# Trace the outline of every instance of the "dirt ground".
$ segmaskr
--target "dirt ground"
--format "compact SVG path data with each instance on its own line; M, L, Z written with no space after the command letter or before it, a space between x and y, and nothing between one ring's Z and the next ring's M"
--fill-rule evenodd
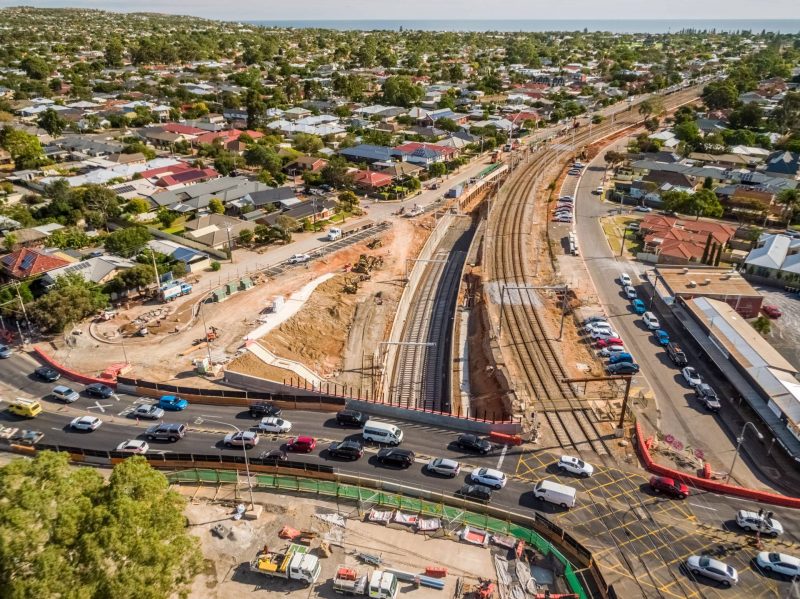
M388 335L403 287L402 281L406 259L417 254L429 233L425 221L400 220L393 228L381 236L382 246L371 251L360 244L337 253L326 265L326 271L341 270L340 274L320 285L297 313L259 341L268 350L280 357L300 362L323 378L356 388L366 389L369 385L371 358L379 342ZM233 360L228 367L240 372L281 381L285 378L298 376L292 372L266 365L249 353ZM357 280L357 273L344 273L344 266L356 263L361 253L383 259L383 265L372 272L369 280L360 283L356 294L345 293L345 283Z
M205 561L205 569L194 581L188 597L199 599L239 599L243 594L258 591L264 596L306 598L315 597L333 598L332 579L339 565L346 565L366 574L370 569L356 560L355 553L362 552L379 555L389 567L411 572L423 572L427 565L445 566L448 571L444 590L435 590L400 582L400 594L412 594L414 599L439 599L453 596L457 577L461 577L467 585L477 583L478 577L496 579L490 550L442 538L436 538L362 521L355 506L348 504L339 504L303 497L256 493L255 502L265 507L257 521L233 520L232 515L237 502L230 488L175 486L176 490L190 498L186 513L192 533L199 538ZM317 583L310 588L295 583L250 572L249 563L264 545L279 548L289 543L278 538L278 532L285 526L315 533L317 537L311 542L312 552L321 557L322 573ZM317 514L343 516L345 526L341 527L318 518ZM219 524L225 526L225 535L220 538L211 533L211 528ZM331 554L327 558L320 547L322 541L329 543Z

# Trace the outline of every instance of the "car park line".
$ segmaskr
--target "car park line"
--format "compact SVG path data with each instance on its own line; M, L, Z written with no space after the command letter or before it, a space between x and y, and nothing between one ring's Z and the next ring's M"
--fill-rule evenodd
M99 409L101 413L105 413L106 412L105 408L107 407L111 407L114 405L112 404L100 404L98 399L96 402L95 400L95 405L92 405L86 406L86 409Z
M502 465L506 456L506 454L508 450L508 445L503 445L498 462L496 468L497 470L501 470Z

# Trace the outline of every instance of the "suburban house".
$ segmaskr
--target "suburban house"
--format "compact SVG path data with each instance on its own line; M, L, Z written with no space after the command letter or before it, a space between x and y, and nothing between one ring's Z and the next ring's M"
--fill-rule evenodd
M434 163L447 161L457 157L459 151L455 148L451 147L419 142L407 142L394 148L394 154L403 157L406 161L426 167Z
M307 172L319 172L329 163L326 159L309 156L300 156L295 160L286 165L283 170L293 176Z
M386 163L376 163L372 166L378 171L391 176L393 180L398 181L403 180L410 177L417 176L424 170L422 167L408 162L388 162Z
M7 278L21 280L40 275L69 265L73 262L65 255L55 252L51 253L41 250L23 247L3 257L0 261L3 273Z
M643 237L645 253L656 254L658 264L680 264L699 263L708 252L707 247L713 243L724 248L735 233L735 228L725 224L701 220L684 220L673 217L649 214L640 223L639 234Z
M391 185L392 181L391 175L375 171L367 170L358 170L353 173L353 181L355 186L367 192L372 192L384 187Z
M337 205L336 200L324 199L316 199L302 202L282 211L276 211L257 218L255 222L259 224L276 225L280 216L286 216L296 220L299 222L305 219L320 221L329 219L335 212Z
M220 214L206 214L186 222L185 227L184 237L212 248L219 250L226 248L230 242L234 246L240 232L245 229L254 230L255 224Z
M154 183L156 186L168 189L177 189L213 179L219 178L220 174L213 168L189 168L176 173L166 174L159 178Z
M147 242L147 246L153 251L167 256L172 260L183 264L187 272L198 272L210 267L210 257L202 252L172 241L159 239L155 239Z
M362 144L341 150L340 149L339 154L352 162L357 163L363 162L368 163L391 161L395 155L393 148L382 146L367 144Z
M186 187L166 191L147 196L156 209L162 206L181 213L192 212L206 208L212 198L219 198L226 205L264 187L263 183L251 181L244 177L222 177Z
M795 179L800 173L800 153L796 153L785 151L779 151L771 154L767 157L765 172L774 176Z
M271 188L267 188L249 192L240 199L233 203L237 207L242 208L249 205L255 208L261 208L269 204L282 208L289 208L300 203L294 191L289 187L285 187Z
M46 273L42 279L45 286L49 288L54 285L58 277L74 273L79 274L88 282L99 284L104 284L113 278L120 272L136 266L133 261L121 257L110 255L104 255L91 258L52 270Z
M800 282L800 239L781 234L766 234L761 236L756 247L749 253L744 262L745 273L772 280L779 284L796 283Z

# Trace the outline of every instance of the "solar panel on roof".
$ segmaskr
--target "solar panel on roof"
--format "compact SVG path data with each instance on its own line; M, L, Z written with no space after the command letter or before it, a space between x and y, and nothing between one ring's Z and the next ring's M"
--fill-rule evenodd
M20 266L20 270L26 270L30 268L35 260L36 256L35 254L28 254L23 260Z

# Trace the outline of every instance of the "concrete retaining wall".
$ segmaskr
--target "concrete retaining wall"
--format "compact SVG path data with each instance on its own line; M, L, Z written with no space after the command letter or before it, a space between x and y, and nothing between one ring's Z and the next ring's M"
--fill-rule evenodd
M455 416L438 412L431 412L383 404L351 399L347 401L347 407L353 409L380 416L405 420L441 427L484 434L492 432L499 432L509 434L518 434L523 430L520 422L496 422Z

